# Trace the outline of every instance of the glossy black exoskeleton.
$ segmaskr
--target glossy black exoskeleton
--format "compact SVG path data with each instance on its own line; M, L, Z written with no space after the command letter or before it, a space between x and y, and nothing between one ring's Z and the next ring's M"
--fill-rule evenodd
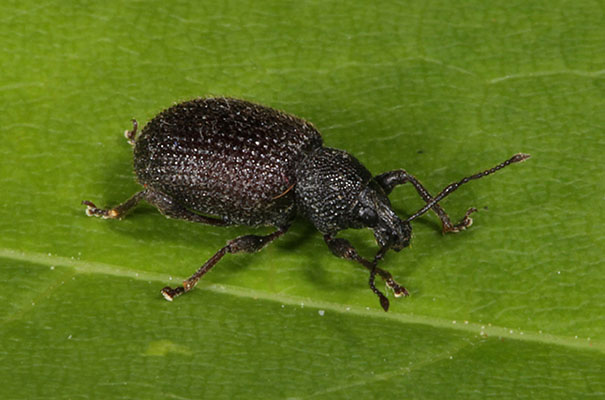
M472 221L469 216L476 209L470 208L460 222L454 225L438 203L464 183L490 174L513 163L525 160L529 155L519 153L499 165L449 185L436 196L432 196L416 178L401 169L374 176L355 158L345 151L324 147L320 133L309 123L297 117L247 101L227 98L205 98L180 103L162 112L150 121L136 138L137 123L133 120L133 130L125 132L127 139L134 147L134 168L139 182L145 187L121 205L107 209L99 209L92 202L84 201L87 215L108 218L120 218L141 200L146 200L166 216L218 226L232 225L275 226L276 232L265 236L247 235L231 240L179 287L162 289L163 296L169 300L188 291L227 253L256 252L286 232L298 213L304 216L322 233L329 248L337 256L360 263L370 271L369 284L385 311L389 308L389 301L374 285L375 274L381 275L396 297L408 295L407 290L396 282L389 272L377 267L377 263L389 249L399 251L408 246L412 230L410 222L431 209L440 217L444 232L458 232L470 226ZM425 206L406 219L400 219L391 208L388 196L395 186L410 182L425 202ZM348 240L335 237L344 228L372 228L379 250L372 261L362 258Z

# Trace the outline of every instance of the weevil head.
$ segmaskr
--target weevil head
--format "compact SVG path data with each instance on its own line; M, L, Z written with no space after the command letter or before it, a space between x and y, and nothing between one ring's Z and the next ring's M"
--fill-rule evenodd
M378 244L382 247L388 247L398 251L409 245L411 230L409 223L401 220L392 209L388 197L380 186L374 180L371 174L356 158L341 150L322 147L314 151L299 163L296 169L296 203L298 210L312 222L319 231L325 234L334 235L339 231L350 228L372 228Z
M400 219L393 210L389 200L382 188L372 179L366 188L361 193L359 202L355 212L357 214L362 227L368 227L373 229L376 241L381 248L386 247L399 251L408 246L410 241L412 229L410 223Z

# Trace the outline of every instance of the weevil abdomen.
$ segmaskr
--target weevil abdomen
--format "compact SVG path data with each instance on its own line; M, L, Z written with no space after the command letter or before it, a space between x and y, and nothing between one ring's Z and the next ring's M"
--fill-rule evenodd
M320 134L311 124L297 117L266 107L241 100L226 98L195 99L178 104L160 113L146 125L141 134L136 140L134 152L134 166L139 182L149 188L169 195L176 201L195 212L217 216L233 224L283 226L295 217L294 191L290 190L295 183L295 167L306 154L323 145Z

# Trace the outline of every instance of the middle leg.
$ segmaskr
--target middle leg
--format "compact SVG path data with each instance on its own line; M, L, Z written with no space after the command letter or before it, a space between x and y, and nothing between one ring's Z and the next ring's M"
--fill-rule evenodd
M193 289L201 278L227 253L235 254L236 253L251 253L259 251L271 242L286 233L289 227L284 227L279 229L273 233L265 236L249 235L241 236L229 241L226 246L222 248L216 253L191 276L187 280L183 281L183 286L175 288L165 287L160 291L166 300L171 301L176 297L181 295Z

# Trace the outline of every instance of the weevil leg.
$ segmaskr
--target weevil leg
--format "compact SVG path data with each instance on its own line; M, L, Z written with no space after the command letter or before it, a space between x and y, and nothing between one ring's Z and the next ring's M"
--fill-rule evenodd
M227 245L222 248L217 252L190 277L183 282L183 286L174 288L165 287L160 291L166 300L171 301L176 297L181 295L193 289L201 278L204 275L227 253L235 254L238 253L251 253L259 251L271 242L287 232L288 227L278 229L273 233L265 236L249 235L241 236L228 242Z
M147 194L147 190L143 190L135 194L127 200L119 205L112 208L104 209L97 208L95 204L89 201L82 201L82 204L87 206L86 211L87 216L96 216L101 217L105 219L119 219L131 209L137 205Z
M145 197L146 201L154 206L164 215L170 218L183 219L188 221L201 223L216 226L222 226L229 225L227 221L221 219L200 215L189 210L176 201L171 197L161 192L153 190L147 190Z
M136 133L137 133L138 123L136 119L132 119L133 127L131 130L127 130L124 132L124 136L125 136L129 144L133 146L135 145Z
M356 262L367 268L370 272L369 286L374 293L378 296L381 306L387 312L389 307L389 302L385 295L376 288L374 284L375 275L377 274L383 278L389 288L393 290L396 297L405 296L409 294L405 288L397 283L389 272L380 268L376 264L380 258L378 254L374 261L372 262L360 256L357 251L348 240L340 238L335 238L329 235L324 235L324 239L332 253L338 257Z
M397 186L410 182L414 187L422 199L428 204L433 198L426 188L412 175L401 169L398 170L390 171L374 177L377 183L385 190L386 194L390 194L393 189ZM435 204L432 209L438 216L442 223L442 230L444 233L453 232L459 232L467 228L472 224L472 220L469 215L478 210L475 208L468 209L463 218L456 224L452 223L449 216L439 204Z
M224 226L229 223L221 219L204 216L193 212L182 206L169 196L157 191L146 189L137 193L124 202L112 208L103 209L97 208L95 204L89 201L82 201L82 204L87 206L86 213L89 216L98 216L107 219L117 219L122 218L125 214L139 203L143 199L155 207L164 215L168 217L180 219L216 226Z

